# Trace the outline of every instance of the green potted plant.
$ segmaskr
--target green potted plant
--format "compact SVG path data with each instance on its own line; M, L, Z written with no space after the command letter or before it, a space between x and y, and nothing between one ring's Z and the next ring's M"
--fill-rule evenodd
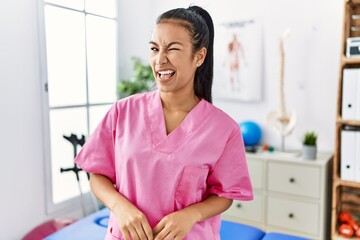
M148 64L143 64L141 60L140 59L136 57L132 57L131 60L132 60L134 73L133 76L129 79L122 80L118 83L117 88L117 95L119 99L122 98L132 95L136 93L145 92L149 91L154 84L154 78L151 66Z
M318 137L316 133L312 131L306 131L303 138L303 142L302 155L304 159L316 159L317 149L317 139Z

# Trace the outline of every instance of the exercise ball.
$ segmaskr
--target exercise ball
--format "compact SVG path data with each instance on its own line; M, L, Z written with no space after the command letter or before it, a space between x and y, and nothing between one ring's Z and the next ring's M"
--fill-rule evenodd
M252 146L256 145L260 142L262 135L261 129L259 125L256 123L252 121L246 121L239 124L240 126L241 131L245 146Z

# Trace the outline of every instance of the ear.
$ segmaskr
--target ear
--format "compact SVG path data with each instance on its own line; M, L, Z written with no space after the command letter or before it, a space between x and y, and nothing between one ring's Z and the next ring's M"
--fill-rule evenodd
M196 52L195 57L195 63L197 67L198 65L198 67L202 65L205 59L207 53L207 49L204 47L202 48L198 51Z

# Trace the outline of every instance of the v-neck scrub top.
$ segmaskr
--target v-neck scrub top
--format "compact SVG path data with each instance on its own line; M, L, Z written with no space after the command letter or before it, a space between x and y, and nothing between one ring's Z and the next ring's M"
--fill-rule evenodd
M181 124L168 135L166 129L160 93L156 90L148 93L137 94L118 101L113 105L82 148L75 160L77 166L90 173L101 174L107 177L114 183L116 190L136 206L145 214L152 229L165 216L173 212L202 201L212 194L231 199L244 200L249 200L253 198L252 188L247 165L243 141L239 126L235 121L222 111L203 99L191 110ZM220 240L219 232L221 219L219 215L195 224L185 239L190 240ZM106 239L123 239L115 217L111 212Z

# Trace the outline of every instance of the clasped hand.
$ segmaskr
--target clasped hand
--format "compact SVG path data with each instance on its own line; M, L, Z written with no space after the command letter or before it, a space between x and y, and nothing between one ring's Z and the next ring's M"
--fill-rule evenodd
M129 208L119 214L116 214L119 227L124 239L125 240L182 240L188 233L196 222L193 218L189 217L189 215L185 210L181 210L170 214L166 216L156 225L154 229L151 228L145 215L133 205L129 210Z

